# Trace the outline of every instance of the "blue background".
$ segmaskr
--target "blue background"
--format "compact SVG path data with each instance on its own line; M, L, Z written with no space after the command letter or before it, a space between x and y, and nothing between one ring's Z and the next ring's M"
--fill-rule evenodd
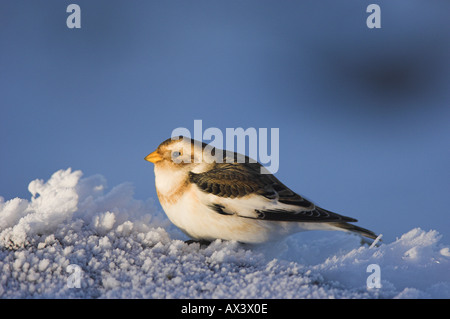
M280 168L276 175L289 187L327 209L359 219L358 225L371 229L391 240L414 227L439 230L447 239L450 232L449 206L450 120L450 1L316 1L234 1L25 1L9 0L0 2L0 194L6 200L14 197L29 198L27 184L35 178L48 179L55 170L69 167L82 170L86 177L98 173L106 177L110 187L126 181L133 182L137 199L155 198L153 167L143 159L178 126L193 130L194 119L201 119L205 128L280 128ZM81 29L68 29L66 8L71 2L81 6ZM366 8L372 2L381 6L381 29L368 29Z

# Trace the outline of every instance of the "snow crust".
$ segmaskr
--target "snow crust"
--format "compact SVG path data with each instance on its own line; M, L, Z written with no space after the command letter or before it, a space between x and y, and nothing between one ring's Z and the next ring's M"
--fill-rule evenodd
M341 232L311 232L294 235L280 242L254 246L217 240L207 247L183 243L187 238L171 224L152 199L144 201L133 199L133 185L125 183L108 190L105 178L99 175L82 178L82 171L69 169L56 171L48 181L34 180L29 185L31 200L16 198L6 201L0 196L0 298L450 298L450 245L441 243L441 236L437 231L414 228L394 241L371 248L367 244L362 245L359 237ZM366 269L371 264L379 265L381 288L368 288L367 279L372 273ZM73 284L75 268L80 269L78 280L79 286Z

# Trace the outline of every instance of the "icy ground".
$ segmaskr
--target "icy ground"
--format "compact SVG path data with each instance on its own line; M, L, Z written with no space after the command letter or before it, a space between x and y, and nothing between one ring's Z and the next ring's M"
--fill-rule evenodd
M185 238L156 207L153 200L144 201L133 199L133 186L126 183L107 190L105 178L98 175L82 178L82 171L58 170L48 181L34 180L29 185L31 200L17 198L6 201L0 197L0 298L450 298L450 246L440 243L440 235L435 230L425 231L419 228L412 229L393 242L383 243L378 247L361 246L359 237L339 232L311 232L294 235L281 242L257 246L245 246L237 243L216 241L207 247L184 243ZM372 273L366 271L369 264L378 264L382 288L367 288L367 279Z

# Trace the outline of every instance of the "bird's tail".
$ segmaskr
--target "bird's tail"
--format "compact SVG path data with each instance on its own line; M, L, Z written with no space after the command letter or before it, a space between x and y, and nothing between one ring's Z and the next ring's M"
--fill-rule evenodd
M334 226L341 229L341 230L353 232L361 235L368 238L376 240L378 236L373 232L367 229L351 224L344 222L337 222L339 223L334 223Z

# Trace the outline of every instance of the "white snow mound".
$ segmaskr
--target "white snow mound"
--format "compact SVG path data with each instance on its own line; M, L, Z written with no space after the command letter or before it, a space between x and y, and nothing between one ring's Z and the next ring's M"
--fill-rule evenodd
M141 201L133 198L133 186L126 182L107 191L106 181L100 174L82 179L82 172L69 169L55 172L48 181L34 180L29 185L31 200L16 198L6 201L0 196L0 298L450 298L450 246L440 243L441 235L433 230L413 229L392 243L383 243L377 247L361 246L358 236L337 232L311 232L294 235L281 242L255 246L251 246L217 240L207 247L183 243L185 238L156 207L153 200ZM370 285L375 274L379 280L379 288ZM368 265L377 265L378 271L368 270Z

